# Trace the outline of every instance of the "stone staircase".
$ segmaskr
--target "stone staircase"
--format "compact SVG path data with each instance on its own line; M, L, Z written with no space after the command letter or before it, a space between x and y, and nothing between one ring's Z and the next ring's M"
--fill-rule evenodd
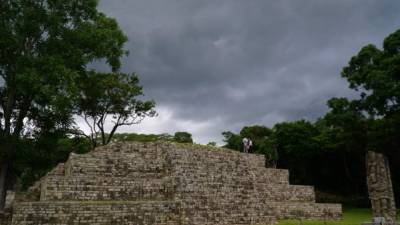
M64 224L103 225L115 224L138 225L226 225L275 224L277 219L291 218L314 219L341 219L341 206L336 204L321 204L315 203L314 187L290 185L287 170L265 168L265 156L253 154L245 154L225 149L191 145L183 145L167 143L130 143L117 143L102 147L84 155L71 154L67 162L59 165L43 178L26 193L19 193L13 208L12 225Z

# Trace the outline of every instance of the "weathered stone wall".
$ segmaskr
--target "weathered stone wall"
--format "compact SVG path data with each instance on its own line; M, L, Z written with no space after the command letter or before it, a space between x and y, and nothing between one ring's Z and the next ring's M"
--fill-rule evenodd
M4 211L6 212L2 211L4 212L0 212L0 225L10 225L11 223L12 216L10 211Z
M176 179L176 198L182 202L182 206L189 218L191 224L230 224L230 220L239 221L247 216L254 224L261 223L268 217L295 218L297 211L302 211L304 218L326 218L330 219L340 217L341 210L339 205L328 205L314 204L315 196L313 187L289 185L287 170L265 169L265 159L263 155L243 154L231 151L221 151L201 150L195 151L186 147L178 148L167 148L166 150L171 161L173 175ZM293 203L306 203L303 208L301 204L290 204Z
M341 217L341 206L334 204L316 204L313 187L289 185L288 170L266 169L264 156L253 154L245 154L229 150L163 143L136 143L132 142L101 147L86 155L71 155L66 164L61 164L32 188L29 193L16 196L19 201L14 208L13 225L34 224L128 224L146 224L217 225L274 224L276 219L289 218L300 218L337 219ZM35 200L36 193L40 193L40 197Z
M181 216L179 204L175 202L131 202L127 201L121 202L116 201L114 202L41 202L19 203L14 209L13 224L27 224L31 225L46 224L69 225L73 224L86 225L109 225L113 224L117 225L122 224L132 225L145 224L172 225L177 225L181 224Z
M41 199L46 201L61 200L75 200L79 201L92 200L106 201L107 200L133 201L140 200L164 200L171 199L175 192L173 182L169 177L149 179L147 178L137 178L133 179L108 177L98 177L97 179L93 179L90 177L70 177L62 180L56 179L47 179L43 189L44 191Z

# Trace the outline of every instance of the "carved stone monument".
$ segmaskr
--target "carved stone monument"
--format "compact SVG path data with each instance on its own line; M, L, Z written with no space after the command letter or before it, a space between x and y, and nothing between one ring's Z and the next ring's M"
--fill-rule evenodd
M366 161L367 169L367 181L369 196L371 202L373 214L374 219L372 223L364 223L367 224L385 224L390 225L395 224L396 216L396 210L393 191L389 166L386 157L382 154L370 151L369 151L367 155Z

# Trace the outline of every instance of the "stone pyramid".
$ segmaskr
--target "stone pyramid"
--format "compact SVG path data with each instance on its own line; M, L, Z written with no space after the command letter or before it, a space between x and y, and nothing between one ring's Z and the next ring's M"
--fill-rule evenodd
M82 155L71 154L67 162L59 165L25 193L17 194L13 208L12 225L76 225L190 225L241 225L260 224L264 225L275 224L278 219L294 218L311 219L341 219L341 204L316 204L313 186L289 185L288 170L266 168L264 155L246 154L226 149L215 148L206 148L202 146L173 144L169 143L145 143L129 142L125 143L115 143L104 147L100 147L90 153Z

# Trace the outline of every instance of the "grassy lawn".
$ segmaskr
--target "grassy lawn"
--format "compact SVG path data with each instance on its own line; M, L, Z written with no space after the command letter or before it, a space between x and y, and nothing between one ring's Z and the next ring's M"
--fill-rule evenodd
M327 220L326 225L361 225L362 222L371 221L372 215L371 210L369 209L356 208L352 208L350 209L344 209L343 212L343 220L339 221L328 221ZM278 225L298 225L300 221L296 220L285 220L279 222ZM303 221L303 225L324 225L324 221Z

